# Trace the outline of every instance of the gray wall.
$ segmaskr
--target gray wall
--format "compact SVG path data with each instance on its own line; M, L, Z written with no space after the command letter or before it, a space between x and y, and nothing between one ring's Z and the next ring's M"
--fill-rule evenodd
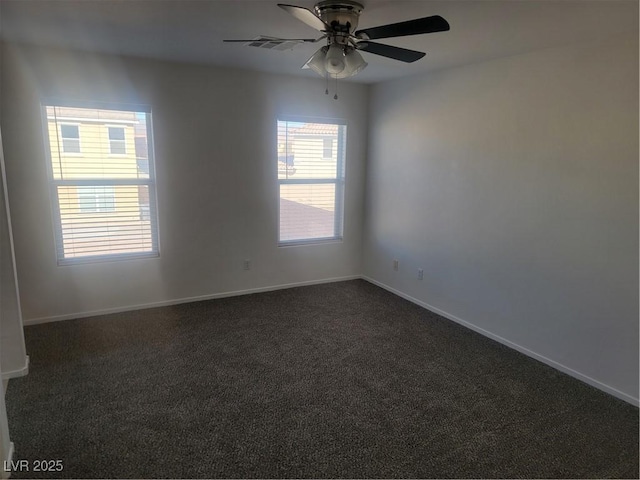
M3 61L2 120L18 270L25 323L45 319L74 317L85 313L280 285L360 275L361 269L362 216L368 87L343 82L338 102L324 95L324 81L201 66L82 54L5 44ZM57 267L54 246L54 231L48 191L40 103L42 97L146 103L153 106L161 254L159 258ZM281 114L342 118L348 122L344 243L277 248L276 119ZM243 271L244 258L252 259L252 270Z
M638 34L613 39L605 43L556 48L374 86L371 99L365 213L365 274L372 279L454 318L609 391L638 402ZM417 280L417 268L424 268L424 281ZM391 267L394 257L401 262L397 272Z

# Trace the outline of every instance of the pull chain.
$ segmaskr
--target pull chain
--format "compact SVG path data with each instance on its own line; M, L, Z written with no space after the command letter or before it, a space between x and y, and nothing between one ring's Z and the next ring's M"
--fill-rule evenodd
M329 75L327 71L325 75L326 85L325 94L328 95L329 93L328 84L329 86Z
M335 80L335 91L334 100L337 100L338 98L338 79L336 75Z

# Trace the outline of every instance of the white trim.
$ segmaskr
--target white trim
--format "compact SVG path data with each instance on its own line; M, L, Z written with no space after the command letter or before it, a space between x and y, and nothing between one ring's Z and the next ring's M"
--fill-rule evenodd
M2 380L7 381L12 378L16 378L28 375L29 365L29 356L26 354L24 366L16 370L9 371L1 373Z
M9 448L7 453L7 457L4 460L4 462L3 466L6 465L11 465L12 459L13 459L14 449L14 444L13 442L9 442ZM11 471L7 471L3 468L2 467L0 478L7 479L11 477Z
M8 186L6 176L6 167L4 159L2 137L0 131L0 174L4 196L8 237L9 236L10 258L14 287L15 285L15 295L17 314L17 319L19 323L20 329L19 339L21 350L25 355L25 362L24 373L14 376L20 376L28 374L28 367L29 359L26 353L23 316L21 306L20 294L15 257L15 248L9 200ZM1 374L3 381L13 377L7 377Z
M361 278L392 293L428 310L457 323L528 356L548 365L581 381L612 395L635 406L640 406L640 400L615 388L601 382L529 349L502 337L431 305L415 298L385 284L364 275Z
M347 121L345 118L329 117L317 117L313 116L297 115L279 114L276 116L278 121L281 121L295 123L317 123L321 124L338 125L347 125Z
M338 237L327 237L313 238L302 240L291 240L279 241L277 247L290 247L303 246L316 245L336 243L343 243L343 235Z
M95 123L104 124L105 119L94 118L88 117L59 117L47 115L47 120L55 121L56 118L60 120L65 124L80 125L86 123ZM135 125L141 123L136 120L128 120L108 119L110 123L119 124L114 126L122 127L120 125ZM58 107L58 105L47 105L45 106ZM68 108L86 108L84 107L65 107ZM135 112L138 113L149 113L147 112Z
M359 275L348 276L307 281L248 289L225 292L192 297L187 297L165 301L119 307L68 314L24 320L24 326L96 316L159 307L176 305L186 303L231 297L279 290L297 287L314 285L359 279L363 278Z

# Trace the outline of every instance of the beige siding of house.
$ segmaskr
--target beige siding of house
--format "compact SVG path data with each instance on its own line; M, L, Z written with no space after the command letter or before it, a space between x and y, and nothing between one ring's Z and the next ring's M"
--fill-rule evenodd
M337 135L333 136L325 135L321 136L294 136L291 141L290 152L294 154L294 161L295 173L289 174L287 178L296 179L335 179L337 160ZM280 193L281 198L333 212L335 207L335 186L330 184L282 185ZM333 139L332 154L330 158L324 158L324 138L329 138Z
M51 156L53 176L54 180L86 180L123 179L138 178L133 125L109 124L89 122L83 123L59 120L60 124L75 124L79 127L80 153L73 153L63 152L61 134L54 121L48 120L48 130L51 148ZM138 207L133 205L138 203L138 186L117 186L115 190L115 211L110 213L110 216L135 219L139 217ZM68 202L64 216L69 220L73 217L84 218L87 214L80 211L76 187L59 187L58 191L60 200ZM124 128L125 134L125 154L112 154L110 151L109 126Z
M138 178L133 125L129 125L90 123L81 123L70 121L59 121L60 124L70 124L79 126L80 153L68 153L62 151L62 140L60 130L56 131L56 125L54 121L48 120L48 131L51 144L51 155L54 179L93 179L116 178ZM110 144L108 130L109 126L123 128L125 132L125 154L110 154ZM93 170L92 175L87 175L87 164Z

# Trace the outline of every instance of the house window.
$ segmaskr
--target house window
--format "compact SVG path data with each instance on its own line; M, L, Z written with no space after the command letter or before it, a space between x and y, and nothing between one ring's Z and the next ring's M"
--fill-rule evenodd
M80 153L79 125L60 124L60 135L62 139L62 149L64 153Z
M125 127L109 127L108 130L110 149L110 154L126 154L125 137Z
M85 213L115 212L115 191L113 186L86 186L82 185L77 187L78 201L80 212Z
M338 122L330 123L305 121L277 120L278 148L279 220L279 246L342 239L343 226L344 170L345 158L346 124ZM329 152L327 139L331 142L331 152ZM338 148L333 148L334 141Z
M323 141L323 158L332 158L333 154L333 138L324 138Z
M153 256L159 255L155 186L155 174L151 136L151 112L140 108L90 108L50 104L43 107L48 143L48 164L50 191L56 229L56 247L58 263L63 264ZM60 151L67 152L66 135L76 133L81 129L83 133L83 150L80 155L62 156ZM135 148L125 148L125 138L134 138ZM75 131L66 130L68 120L76 122ZM57 130L62 133L62 150L58 142ZM109 149L105 146L105 131L108 131ZM117 152L118 157L109 156Z

